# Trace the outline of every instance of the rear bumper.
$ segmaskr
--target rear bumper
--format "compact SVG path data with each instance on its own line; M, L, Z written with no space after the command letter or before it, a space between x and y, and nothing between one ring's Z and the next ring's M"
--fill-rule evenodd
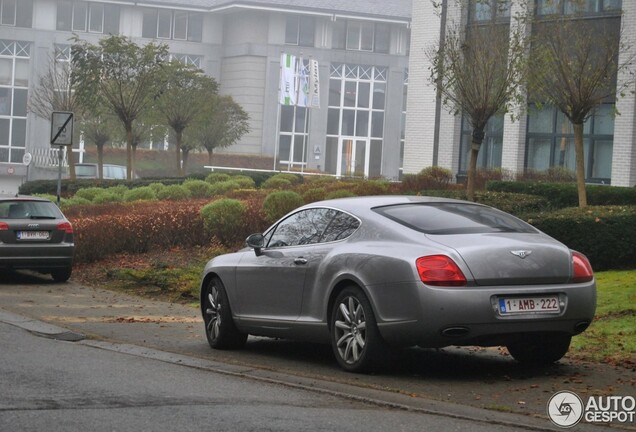
M71 267L73 262L74 245L65 243L54 245L28 245L0 244L0 269L26 269L42 271L47 271L55 269Z
M483 346L504 345L522 338L529 334L560 333L574 335L582 332L592 321L596 307L596 287L594 281L584 284L533 286L473 287L453 288L442 288L426 286L420 283L414 283L406 290L414 295L413 301L420 307L417 316L394 320L381 318L390 314L380 312L378 322L380 332L387 342L397 345L419 345L425 347L440 347L452 345L479 345ZM551 314L519 314L511 316L504 316L499 313L495 300L502 296L540 296L542 295L558 295L562 306L560 312Z

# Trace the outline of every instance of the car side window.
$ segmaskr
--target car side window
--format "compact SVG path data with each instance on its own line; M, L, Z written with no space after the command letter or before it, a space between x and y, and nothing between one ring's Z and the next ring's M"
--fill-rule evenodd
M321 239L325 230L336 213L336 210L321 208L303 210L293 214L279 223L273 232L267 244L267 248L273 248L290 246L294 246L318 243Z
M352 216L342 212L338 212L326 229L320 241L323 242L330 242L344 239L350 236L360 225L359 220Z

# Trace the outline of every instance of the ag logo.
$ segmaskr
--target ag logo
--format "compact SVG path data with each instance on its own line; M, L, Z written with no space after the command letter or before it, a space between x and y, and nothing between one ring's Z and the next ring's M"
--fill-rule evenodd
M547 407L547 413L553 423L559 427L568 428L572 427L578 423L583 416L583 403L579 396L572 392L568 391L561 391L552 396L548 402Z

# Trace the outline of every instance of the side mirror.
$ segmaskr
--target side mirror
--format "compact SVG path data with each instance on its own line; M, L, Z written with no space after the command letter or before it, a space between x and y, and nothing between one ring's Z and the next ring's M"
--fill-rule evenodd
M260 233L255 233L247 237L246 242L247 246L254 249L256 256L260 256L262 253L261 249L264 247L264 236Z

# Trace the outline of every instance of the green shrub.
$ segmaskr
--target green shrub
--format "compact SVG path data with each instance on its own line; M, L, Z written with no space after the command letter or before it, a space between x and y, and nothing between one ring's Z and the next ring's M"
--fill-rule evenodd
M109 189L101 189L101 191L95 195L92 201L95 204L115 203L123 201L123 194L118 191Z
M292 183L288 179L274 176L262 183L261 187L265 189L270 189L287 190L292 188Z
M269 194L265 199L262 206L262 210L265 216L267 222L272 223L296 208L302 206L304 203L303 199L298 193L291 191L277 191Z
M127 186L123 184L119 184L119 185L112 186L105 189L106 190L113 193L122 195L123 196L126 192L130 190Z
M302 183L302 177L299 176L295 174L289 173L277 173L269 178L268 180L277 179L283 179L289 181L292 185L296 185Z
M325 198L326 199L334 199L345 198L354 197L357 195L349 190L341 189L340 190L336 190L328 193Z
M235 175L230 178L231 181L238 183L241 189L253 189L257 186L255 182L251 177L243 175Z
M185 200L190 199L191 195L190 191L182 185L168 185L157 194L157 198L160 200L170 200L174 201Z
M229 174L212 172L206 177L205 181L212 184L219 182L223 182L228 181L231 177Z
M302 197L305 203L310 203L323 200L325 199L327 193L325 188L313 188L309 189L302 194Z
M517 176L517 181L549 182L576 182L576 173L568 168L559 166L555 166L542 171L538 171L529 169L524 173Z
M636 206L601 206L599 207L573 208L563 209L548 213L541 213L528 217L527 221L542 231L564 243L569 247L585 254L590 261L595 271L624 268L634 268L636 264Z
M192 198L207 198L212 196L212 184L208 182L201 180L191 179L187 179L183 184L184 187L190 191Z
M93 203L92 202L84 198L83 198L75 196L74 197L66 199L62 199L60 203L60 206L62 210L66 210L72 207L82 205L90 205ZM56 198L55 196L53 202L55 202Z
M417 174L405 174L402 181L402 191L407 192L419 192L423 190L444 190L449 188L453 178L452 172L450 170L443 168L434 166L425 168Z
M141 187L129 190L124 193L123 199L127 202L149 200L156 200L156 194L154 190L149 186L144 186L146 187Z
M203 220L205 230L216 237L220 242L226 246L230 246L235 244L244 239L248 235L245 233L247 206L239 200L226 198L215 201L203 207L200 213Z
M210 193L214 196L226 195L230 192L240 188L240 185L238 183L231 180L226 181L222 181L211 184L210 189Z
M161 190L165 189L166 185L162 183L158 182L154 182L147 185L156 193L154 194L158 194Z
M78 190L75 194L74 196L76 197L85 199L89 201L93 201L96 196L104 191L104 189L103 188L95 187L89 187L91 188L86 188Z

